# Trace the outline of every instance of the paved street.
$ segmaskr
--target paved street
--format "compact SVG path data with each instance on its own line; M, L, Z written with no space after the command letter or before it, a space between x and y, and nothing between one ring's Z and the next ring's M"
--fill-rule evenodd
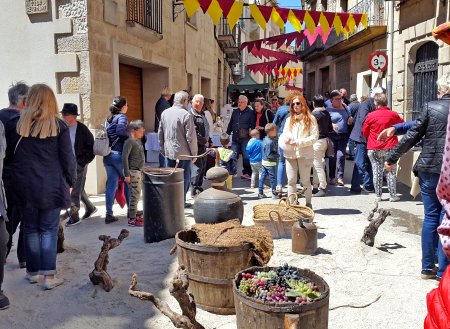
M313 199L313 204L316 214L316 223L319 228L319 250L313 257L291 253L291 241L287 239L275 240L275 253L269 265L275 266L287 262L292 265L313 270L327 281L331 290L329 320L329 328L377 329L382 328L402 329L421 328L426 311L425 294L436 286L436 281L425 281L420 279L420 233L422 206L420 201L412 200L406 188L400 188L401 201L396 203L382 202L381 206L390 210L392 214L380 228L373 249L360 242L364 227L368 224L366 216L373 203L374 194L350 195L347 187L330 187L328 197ZM43 291L25 280L25 270L19 269L15 257L15 248L7 261L4 289L11 301L11 309L2 313L0 328L56 328L72 329L91 328L102 329L149 328L153 329L172 328L171 322L148 303L129 296L127 292L132 272L136 272L139 277L139 288L155 293L177 309L176 303L168 293L168 285L177 265L176 257L167 254L174 243L173 239L151 244L143 243L143 229L126 227L125 211L116 208L115 213L120 215L121 221L108 225L104 224L104 196L92 197L100 210L93 219L87 220L77 226L66 228L66 252L58 256L58 275L66 280L65 284L51 291ZM131 235L121 246L110 252L109 272L115 283L114 289L108 293L90 283L88 274L92 269L101 245L97 238L98 234L110 234L116 237L122 228L129 228ZM235 182L236 192L241 195L245 204L245 225L252 225L252 205L263 202L273 203L271 199L257 200L257 191L245 188L250 183L236 178ZM208 328L235 329L235 316L219 316L198 310L198 320ZM194 223L191 210L186 210L187 226ZM351 174L348 161L346 177Z

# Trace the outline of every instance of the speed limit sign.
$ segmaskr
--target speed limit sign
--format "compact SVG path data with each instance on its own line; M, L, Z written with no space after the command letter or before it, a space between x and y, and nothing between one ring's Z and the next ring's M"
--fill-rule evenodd
M388 58L386 53L384 52L375 52L370 55L368 62L369 67L371 70L376 72L381 71L385 71L387 68L388 62Z

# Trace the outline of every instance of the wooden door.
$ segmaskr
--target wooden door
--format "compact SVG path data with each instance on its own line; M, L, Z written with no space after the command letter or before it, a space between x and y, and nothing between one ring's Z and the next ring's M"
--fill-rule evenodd
M120 92L122 96L126 97L128 105L128 109L127 114L129 121L136 120L143 120L143 108L142 85L142 70L141 68L128 65L124 64L119 64L120 88Z

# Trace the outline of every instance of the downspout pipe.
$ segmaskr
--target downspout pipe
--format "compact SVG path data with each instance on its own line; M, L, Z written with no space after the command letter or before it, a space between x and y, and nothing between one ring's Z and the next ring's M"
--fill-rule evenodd
M387 87L388 105L392 110L393 80L393 56L394 34L394 1L388 1L388 26L387 45L388 57L387 80Z

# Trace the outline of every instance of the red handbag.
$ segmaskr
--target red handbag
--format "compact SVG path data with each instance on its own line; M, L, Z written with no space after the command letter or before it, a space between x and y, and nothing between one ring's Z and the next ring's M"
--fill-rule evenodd
M126 199L124 191L125 186L123 185L125 184L122 178L119 178L118 185L115 194L115 199L122 209L126 204Z

